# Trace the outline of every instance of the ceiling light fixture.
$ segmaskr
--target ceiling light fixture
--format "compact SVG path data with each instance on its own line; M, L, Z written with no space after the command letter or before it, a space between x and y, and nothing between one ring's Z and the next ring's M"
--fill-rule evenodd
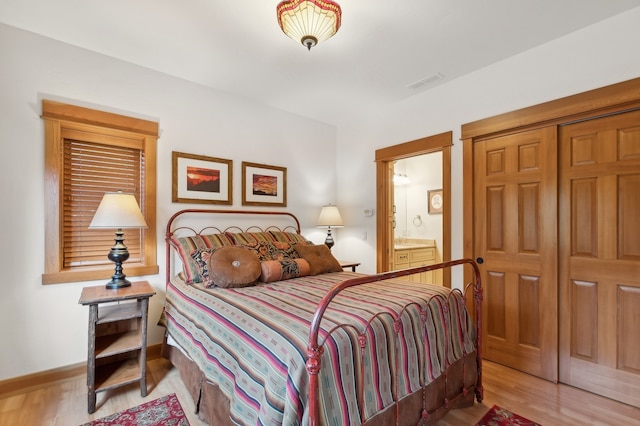
M299 41L309 50L317 44L333 36L339 30L341 23L341 9L339 5L333 1L329 0L287 0L279 3L277 7L277 13L278 23L284 33L294 40Z

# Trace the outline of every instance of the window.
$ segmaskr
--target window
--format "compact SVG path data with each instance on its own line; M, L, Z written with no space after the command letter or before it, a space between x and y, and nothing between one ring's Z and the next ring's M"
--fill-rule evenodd
M42 117L45 122L45 203L46 210L45 229L45 270L43 276L43 284L107 279L114 273L114 263L107 259L107 253L114 242L115 230L89 230L89 225L104 193L121 190L135 195L149 228L141 230L125 228L125 242L131 255L124 265L127 277L158 274L155 224L156 146L158 124L150 121L44 100Z

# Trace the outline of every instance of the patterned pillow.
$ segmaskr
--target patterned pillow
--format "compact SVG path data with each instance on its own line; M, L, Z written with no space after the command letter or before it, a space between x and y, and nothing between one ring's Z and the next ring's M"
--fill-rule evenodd
M254 246L262 242L273 242L274 240L273 236L268 232L240 232L236 233L232 232L226 232L225 234L235 245L246 246Z
M289 232L277 231L272 230L268 232L273 236L273 241L280 242L300 243L300 242L304 243L308 243L308 240L301 235L297 233L293 232Z
M290 279L309 275L310 267L308 262L305 259L299 258L297 259L269 260L260 262L261 269L260 280L265 283Z
M226 232L225 235L236 245L241 245L245 246L250 245L255 245L261 242L287 242L291 243L308 242L303 236L295 232L288 232L284 231L270 230L271 231L249 232Z
M195 250L190 253L190 258L191 256L193 262L196 266L198 271L199 282L208 287L209 287L213 284L209 272L208 261L210 257L217 248L208 248L206 249L201 249ZM186 278L184 282L187 282Z
M253 245L246 245L244 247L255 252L258 257L261 261L276 260L295 259L300 257L295 248L297 245L305 243L272 242L267 242L263 241Z
M190 284L196 282L201 282L202 278L197 265L191 254L194 250L203 250L233 245L233 242L224 234L211 234L209 235L198 235L176 238L171 238L169 241L170 245L174 248L183 265L183 271L186 283Z
M332 254L328 247L323 244L319 245L300 245L296 246L296 250L300 256L306 260L310 266L310 275L314 275L332 272L340 272L343 270L339 263Z

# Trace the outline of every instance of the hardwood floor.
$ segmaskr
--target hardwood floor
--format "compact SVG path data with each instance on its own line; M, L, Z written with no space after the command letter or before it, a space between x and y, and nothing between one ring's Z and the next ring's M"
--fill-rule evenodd
M564 385L557 385L490 362L485 362L483 372L485 396L484 402L465 409L454 410L439 422L437 426L453 426L474 425L494 403L546 426L561 425L610 425L620 426L640 424L640 409L620 403ZM159 358L148 362L149 395L143 399L136 384L110 392L98 394L97 411L91 415L87 414L86 379L83 375L34 390L0 397L0 426L41 426L76 426L171 393L176 394L192 426L204 426L194 413L194 406L176 370L165 359Z

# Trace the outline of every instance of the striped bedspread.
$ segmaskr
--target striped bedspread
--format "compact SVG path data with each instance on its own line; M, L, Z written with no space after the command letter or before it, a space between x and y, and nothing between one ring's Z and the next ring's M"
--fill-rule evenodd
M238 425L301 425L309 423L306 402L308 379L305 367L309 327L318 302L334 284L361 274L342 272L300 278L239 289L209 289L196 285L187 285L176 278L168 285L164 315L169 334L200 367L210 381L216 383L230 400L232 418ZM404 281L388 280L347 289L331 303L322 323L324 346L320 376L322 425L358 425L362 423L356 387L362 370L364 381L364 412L367 419L393 402L396 390L399 398L430 382L443 372L447 362L451 363L474 350L475 331L459 294L442 287ZM402 312L403 323L400 331L394 329L393 317ZM362 334L367 337L364 350L360 350L357 337ZM421 327L420 310L427 322L427 327ZM350 324L339 328L327 334L339 324Z

